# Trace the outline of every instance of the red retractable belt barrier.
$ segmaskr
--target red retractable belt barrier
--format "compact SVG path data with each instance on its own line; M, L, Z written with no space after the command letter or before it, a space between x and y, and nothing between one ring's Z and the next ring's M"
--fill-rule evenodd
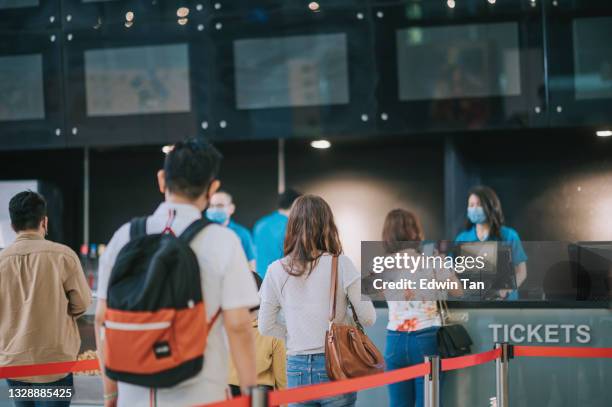
M207 407L251 407L251 396L240 396L242 397L234 398L229 400L217 402L204 405Z
M59 362L34 365L28 365L0 367L0 379L36 376L41 376L84 371L99 370L99 363L97 359L91 359L89 360L85 360L65 362Z
M514 346L514 357L550 357L573 358L612 358L612 348L599 348L577 347L560 347L538 346Z
M394 383L426 375L430 373L430 365L426 363L416 365L387 372L351 379L289 389L276 391L269 394L269 405L276 406L291 403L295 403L324 398L343 394Z
M427 362L416 365L364 377L275 391L268 394L270 406L275 406L330 397L416 378L430 373L430 366ZM67 362L63 362L34 365L0 367L0 379L49 375L65 373L98 370L99 366L98 359ZM518 357L549 357L572 358L612 358L612 348L562 347L534 346L513 346L513 356ZM450 371L488 363L501 357L501 349L494 349L482 353L441 360L441 371ZM251 398L244 396L228 400L205 405L209 407L250 407Z
M442 371L448 371L466 368L482 364L487 363L501 357L501 348L500 348L477 354L445 359L441 359L441 367Z

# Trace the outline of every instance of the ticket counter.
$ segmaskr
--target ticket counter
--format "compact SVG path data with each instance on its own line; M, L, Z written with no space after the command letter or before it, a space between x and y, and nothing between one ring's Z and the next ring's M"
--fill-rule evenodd
M495 342L507 340L514 344L544 346L612 347L612 312L609 308L597 307L569 308L556 303L554 308L533 308L533 304L516 302L512 304L498 304L495 308L455 307L451 304L451 312L465 320L464 324L474 341L472 352L476 353L490 350ZM612 377L612 363L608 360L589 359L522 358L511 360L509 372L510 404L518 406L542 406L571 407L578 406L599 407L607 405L612 397L612 388L609 384ZM442 388L442 406L489 406L490 398L495 396L495 363L444 373ZM384 303L377 307L378 318L375 325L367 330L380 350L384 350L386 325L388 317ZM358 397L358 406L386 406L388 402L386 388L380 387L361 392Z

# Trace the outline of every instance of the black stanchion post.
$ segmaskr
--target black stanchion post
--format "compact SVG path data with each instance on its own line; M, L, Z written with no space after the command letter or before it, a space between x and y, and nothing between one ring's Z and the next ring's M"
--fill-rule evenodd
M250 389L251 403L251 407L268 407L268 388L264 386L255 386Z
M430 374L425 376L424 381L424 407L439 407L440 403L440 360L439 356L425 356L425 363L429 363L431 368L430 370Z
M512 357L512 345L505 343L495 343L495 349L501 349L501 356L496 361L496 407L509 407L509 379L508 375L509 365L509 361Z

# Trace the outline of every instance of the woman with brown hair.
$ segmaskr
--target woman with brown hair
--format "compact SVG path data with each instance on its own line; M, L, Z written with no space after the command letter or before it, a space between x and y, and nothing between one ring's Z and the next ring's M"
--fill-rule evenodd
M385 360L388 371L422 363L425 355L437 355L437 332L442 322L435 300L419 300L419 293L415 290L406 290L401 297L388 298L389 318L385 350ZM390 254L399 252L417 257L422 255L424 234L420 221L414 213L403 209L394 209L388 213L385 220L382 234L385 251ZM388 386L389 398L391 407L423 407L423 377L416 379L395 383ZM423 276L425 272L432 272L430 278L456 280L452 272L441 270L420 270L411 276ZM461 295L461 290L448 291L452 295ZM398 274L397 270L392 272L394 274Z
M375 322L376 314L372 301L362 301L360 289L360 274L348 257L342 254L342 248L332 212L328 204L319 196L305 195L294 201L288 221L284 247L284 257L269 266L262 285L259 319L259 330L262 335L274 336L285 340L287 352L287 379L289 388L329 381L325 366L324 342L329 323L332 257L338 256L338 289L336 295L336 322L342 322L350 317L347 308L350 302L363 326L369 326ZM356 399L356 393L307 402L303 405L339 407L354 406ZM281 310L284 315L284 324L277 321Z

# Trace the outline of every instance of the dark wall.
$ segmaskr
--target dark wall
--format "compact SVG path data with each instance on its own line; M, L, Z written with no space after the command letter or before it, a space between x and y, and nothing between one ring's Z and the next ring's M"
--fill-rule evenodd
M452 137L468 176L463 178L491 185L500 195L508 225L517 229L523 240L612 240L612 139L597 138L591 132L531 133L484 134ZM453 172L444 161L445 145L441 138L386 139L357 141L334 141L330 150L314 150L304 141L287 142L286 159L287 185L321 195L332 204L348 249L355 251L357 240L378 239L384 216L390 208L400 206L414 210L421 218L428 238L454 237L455 230L445 233L445 210L444 172ZM107 242L116 228L134 216L151 212L163 198L157 189L155 174L162 164L163 156L159 147L91 150L90 224L91 242ZM225 156L221 173L223 188L231 192L237 205L236 220L250 227L261 216L275 209L277 192L277 144L274 140L217 144ZM39 179L57 187L63 196L63 241L76 249L82 241L83 150L47 150L0 153L0 180ZM470 184L455 185L458 197L452 224L460 224L465 208L465 196Z
M337 141L327 150L314 150L305 141L288 143L286 159L287 185L296 187L306 193L321 195L332 207L346 253L356 262L360 259L360 241L365 240L380 240L384 219L389 210L400 207L414 211L421 218L427 239L442 239L444 223L443 143L437 139L425 139L362 141Z
M216 143L224 158L220 175L222 185L221 189L225 190L232 195L236 208L234 219L238 222L250 228L262 216L277 209L278 185L278 141L253 141L234 143Z
M90 242L107 243L116 229L133 217L140 216L151 213L164 197L157 188L156 173L162 166L164 156L160 148L147 147L104 150L91 150L90 158Z
M152 213L163 198L158 189L156 175L157 171L162 168L164 156L160 147L142 147L91 151L90 156L91 185L90 189L91 205L90 210L91 242L107 243L114 231L133 217ZM224 156L220 174L223 189L232 194L237 208L235 220L249 227L262 215L275 209L277 193L277 158L276 141L260 142L222 143L216 144Z
M594 240L612 240L612 149L612 139L596 137L593 131L533 132L463 137L459 142L460 148L476 177L497 191L501 199L507 223L518 231L523 240L563 240L567 241Z

